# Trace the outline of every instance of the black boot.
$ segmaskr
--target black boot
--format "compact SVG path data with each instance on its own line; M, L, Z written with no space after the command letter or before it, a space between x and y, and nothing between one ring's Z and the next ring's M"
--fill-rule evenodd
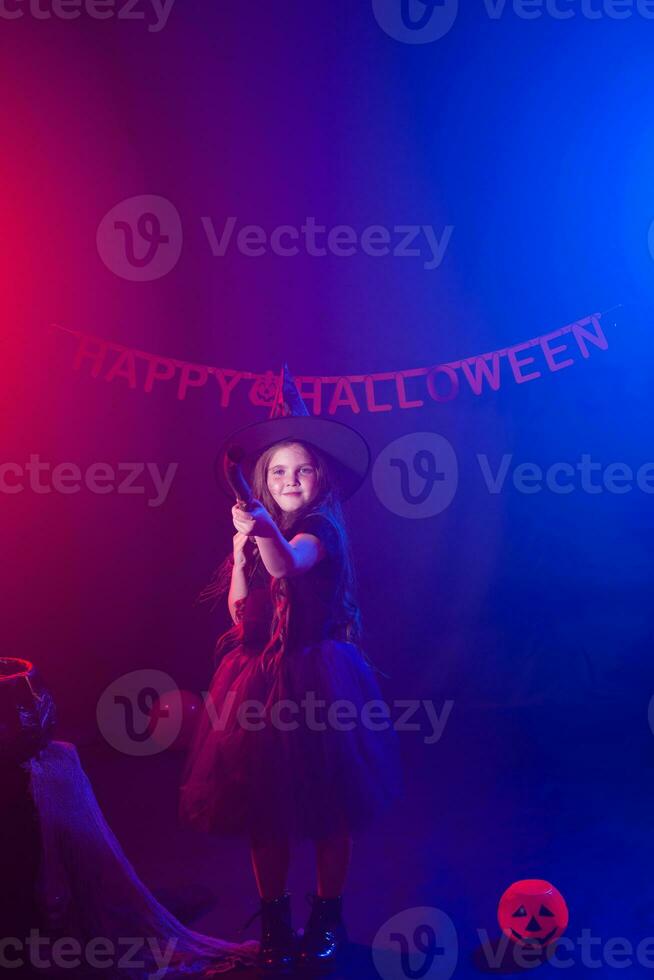
M326 899L310 893L307 898L312 905L311 913L299 946L297 962L299 966L313 969L317 972L329 972L342 962L343 954L348 942L345 926L342 919L342 896Z
M295 937L291 924L290 895L285 893L278 898L269 900L261 899L260 911L256 915L261 915L262 921L262 935L260 948L258 956L258 966L263 971L273 973L286 973L290 971L294 963Z

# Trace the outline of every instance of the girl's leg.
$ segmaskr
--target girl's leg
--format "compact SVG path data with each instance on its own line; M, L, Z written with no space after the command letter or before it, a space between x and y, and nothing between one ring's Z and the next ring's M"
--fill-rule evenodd
M317 893L320 898L335 898L343 894L352 852L352 837L345 831L316 841L317 873Z
M286 972L292 968L294 960L294 935L291 920L290 897L286 891L286 881L289 867L290 853L289 840L283 836L261 839L251 838L251 858L261 902L261 923L262 929L258 960L259 967L268 973Z
M266 900L278 898L285 892L290 860L290 848L288 838L284 837L279 837L271 839L252 839L250 848L252 864L260 897Z
M347 943L347 934L342 918L342 898L352 850L352 838L344 828L338 832L315 841L317 860L317 897L312 897L312 909L300 945L298 957L300 964L314 968L338 963Z

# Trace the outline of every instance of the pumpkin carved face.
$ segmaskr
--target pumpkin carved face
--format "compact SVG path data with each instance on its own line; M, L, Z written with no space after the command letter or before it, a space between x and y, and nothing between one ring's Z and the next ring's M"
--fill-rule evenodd
M250 400L254 405L270 406L275 398L278 386L278 379L270 370L264 374L257 377L251 387L249 392Z
M498 921L505 935L520 945L536 948L544 948L561 936L568 924L568 909L561 893L547 881L536 879L529 879L516 882L509 887L501 897L498 908Z

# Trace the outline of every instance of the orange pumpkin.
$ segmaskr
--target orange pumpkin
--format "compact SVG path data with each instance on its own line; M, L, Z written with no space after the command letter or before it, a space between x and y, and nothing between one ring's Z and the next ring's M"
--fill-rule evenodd
M528 879L515 882L503 893L498 906L498 922L504 933L513 941L523 946L543 949L561 936L567 927L569 919L567 906L561 893L549 882L538 879Z

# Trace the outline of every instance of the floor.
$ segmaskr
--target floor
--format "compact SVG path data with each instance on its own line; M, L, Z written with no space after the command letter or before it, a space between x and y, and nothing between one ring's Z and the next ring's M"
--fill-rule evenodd
M438 744L426 745L420 733L404 733L402 746L406 783L406 795L355 848L344 908L353 950L344 977L396 980L406 977L477 977L482 973L508 975L528 969L515 962L513 943L494 956L500 934L496 913L499 896L512 881L541 877L554 883L565 896L570 912L567 947L539 966L539 975L642 976L654 976L654 918L652 823L654 819L654 738L643 720L621 715L615 705L581 706L492 709L457 705ZM246 843L208 837L176 826L176 793L184 755L170 751L145 759L121 755L97 741L79 746L81 760L108 820L142 879L165 905L193 930L231 940L258 938L258 919L242 934L238 929L259 906ZM289 882L296 928L302 926L309 912L305 894L314 886L311 844L296 848ZM431 925L437 948L425 947L425 923ZM408 956L401 956L404 935Z

